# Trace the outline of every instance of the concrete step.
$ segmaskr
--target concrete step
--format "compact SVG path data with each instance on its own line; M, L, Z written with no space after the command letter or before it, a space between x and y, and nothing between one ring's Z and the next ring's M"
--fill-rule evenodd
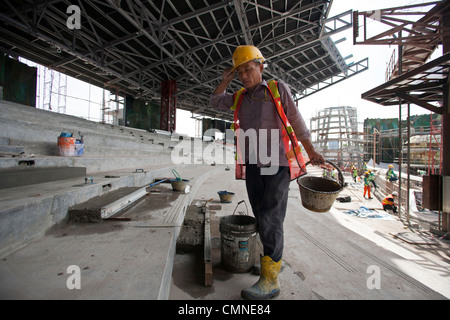
M0 120L0 136L9 139L7 144L25 147L28 153L43 155L57 155L57 138L61 132L71 132L75 138L80 138L78 132L81 132L84 137L85 147L85 154L92 155L117 155L130 154L131 150L138 154L147 154L167 149L176 144L177 140L168 135L154 133L138 129L94 122L71 116L33 108L3 101L0 104L1 115Z
M17 187L55 181L85 177L86 175L86 167L60 167L40 168L24 167L17 169L12 169L0 170L0 189Z
M220 166L188 166L149 168L143 172L123 174L119 177L111 178L94 177L94 184L80 185L75 181L60 184L58 192L54 189L50 190L43 186L36 190L16 188L10 195L0 194L0 201L7 206L16 206L14 210L0 209L0 256L4 258L0 267L0 278L2 282L0 289L0 297L5 298L88 299L167 299L169 295L176 243L186 210L203 182L225 168ZM169 191L152 193L123 215L132 219L128 222L76 223L61 224L52 228L42 225L42 221L61 219L61 215L67 215L67 209L96 196L108 194L102 189L109 185L112 191L150 183L157 177L172 177L172 169L176 169L182 178L188 179L191 190L190 194ZM61 272L65 273L68 266L74 264L83 268L82 290L67 290L65 276L61 277ZM20 207L16 200L11 199L19 191L28 204ZM38 280L25 289L22 284L30 278ZM109 283L129 286L119 290ZM37 221L41 221L41 229L39 233L36 227ZM41 192L39 197L30 196L36 191ZM29 268L36 269L35 273L28 273ZM56 288L61 282L63 287ZM32 205L32 201L41 202ZM7 235L2 231L11 231Z
M67 220L69 208L97 196L100 196L125 187L142 187L151 183L158 177L169 177L173 176L171 169L177 170L183 177L184 168L204 167L206 171L215 167L200 165L177 165L173 165L169 162L148 164L139 168L143 170L129 169L116 169L113 161L109 164L114 170L93 174L93 183L86 184L84 176L76 178L10 188L1 189L0 196L0 242L0 256L9 253L46 233L50 228Z
M25 148L21 146L16 146L4 145L0 145L0 153L7 153L20 154L25 152Z
M130 150L138 152L142 154L160 151L176 143L177 141L172 142L169 137L157 138L150 134L145 136L141 134L137 135L131 134L127 131L123 130L114 130L110 129L106 130L90 131L85 130L83 126L78 126L76 129L84 133L85 155L106 155L104 154L116 155L129 154ZM57 139L61 132L73 132L75 137L79 138L77 132L71 128L54 126L50 127L43 127L40 123L30 122L27 120L15 120L0 118L0 134L5 135L9 134L10 144L24 146L29 154L49 155L58 155L57 148ZM46 123L52 122L48 118Z
M6 137L0 137L0 146L8 146L10 142L10 139Z

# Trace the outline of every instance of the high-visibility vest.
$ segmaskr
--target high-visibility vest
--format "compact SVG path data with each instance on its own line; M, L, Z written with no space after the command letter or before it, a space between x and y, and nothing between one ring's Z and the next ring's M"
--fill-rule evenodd
M393 169L390 168L387 172L386 175L386 179L392 179L390 178L396 177L396 175L393 170Z
M389 199L393 199L392 193L391 195L389 195L382 201L382 205L389 205L393 206L394 204L394 202Z
M293 180L307 173L304 159L297 139L294 131L287 118L282 106L281 99L278 88L278 81L272 80L268 82L269 94L276 108L277 113L282 123L282 138L286 157L289 163L291 180ZM245 88L242 88L234 94L234 103L231 108L234 112L234 122L231 127L236 133L235 146L236 144L236 166L235 175L236 179L241 179L245 180L245 169L244 162L242 158L242 154L239 148L238 137L240 125L238 114L240 108L244 97Z

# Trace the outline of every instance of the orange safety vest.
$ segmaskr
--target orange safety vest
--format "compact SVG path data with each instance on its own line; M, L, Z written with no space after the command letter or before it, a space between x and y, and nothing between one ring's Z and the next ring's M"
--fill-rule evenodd
M297 139L293 129L288 120L282 106L281 99L278 89L278 81L272 80L268 82L269 94L276 108L277 113L283 125L282 128L282 138L286 153L285 154L289 162L291 181L307 173L304 159ZM234 112L234 122L231 127L236 132L240 128L240 124L238 116L238 113L244 98L243 94L247 89L242 88L234 94L234 103L231 108ZM245 180L245 168L237 141L239 138L237 133L235 141L236 151L236 166L235 175L236 179L240 179Z
M394 202L389 200L389 199L393 199L394 197L393 198L392 194L388 195L382 202L382 205L389 205L393 206L394 204Z

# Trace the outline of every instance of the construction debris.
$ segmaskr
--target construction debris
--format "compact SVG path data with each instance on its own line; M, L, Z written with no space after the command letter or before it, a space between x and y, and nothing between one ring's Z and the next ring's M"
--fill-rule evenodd
M402 232L401 233L393 234L392 235L396 238L400 239L410 244L423 245L439 245L439 242L429 236L426 236L426 235L422 233Z
M360 218L373 218L385 220L395 220L391 215L383 211L381 211L373 210L363 206L362 206L358 209L354 210L350 210L344 211L344 213L356 216Z
M176 253L187 253L198 252L203 249L203 231L204 215L202 212L201 206L200 208L195 205L191 205L187 209L182 227L176 245Z

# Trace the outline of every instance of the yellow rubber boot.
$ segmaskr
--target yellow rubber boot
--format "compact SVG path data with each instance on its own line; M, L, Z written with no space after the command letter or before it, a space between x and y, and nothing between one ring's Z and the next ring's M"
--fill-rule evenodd
M241 291L241 298L248 300L260 300L269 299L278 296L280 292L280 287L278 277L281 267L281 258L279 262L274 262L269 256L261 257L261 274L259 280L252 287L245 289Z

